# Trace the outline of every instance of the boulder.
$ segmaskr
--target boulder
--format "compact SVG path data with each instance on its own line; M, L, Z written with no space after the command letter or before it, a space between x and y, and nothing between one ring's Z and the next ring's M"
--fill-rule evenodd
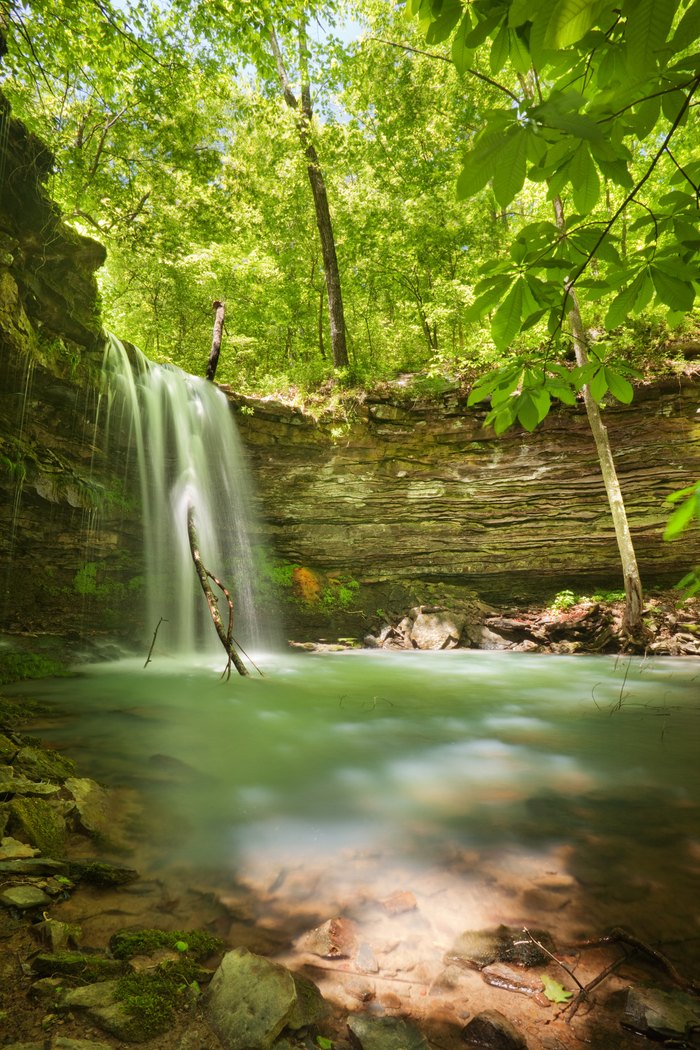
M353 1015L348 1018L348 1027L353 1045L363 1050L430 1050L430 1045L420 1031L410 1023L400 1018L388 1017L377 1018L364 1015Z
M327 1007L316 985L306 978L292 972L281 965L240 948L226 954L213 978L206 998L205 1009L209 1021L219 1036L226 1050L268 1050L285 1028L298 1029L320 1020L327 1013Z
M90 834L99 835L105 838L109 838L110 826L112 822L112 816L110 812L108 791L89 778L81 778L69 777L65 782L65 787L74 799L81 826Z
M15 798L10 804L12 827L14 831L18 831L44 854L63 853L66 837L66 828L60 807L43 798Z
M497 1010L487 1010L475 1016L462 1030L462 1037L469 1046L478 1047L484 1050L527 1050L527 1043L511 1022Z
M68 990L62 996L60 1007L71 1011L81 1011L89 1021L117 1039L127 1042L144 1042L153 1035L153 1031L146 1031L138 1018L129 1012L124 1004L118 997L119 982L115 979Z
M644 1035L653 1040L683 1043L690 1038L692 1033L700 1028L700 1003L698 999L678 989L667 991L655 988L631 987L628 992L624 1015L621 1022L623 1026Z
M435 612L420 612L413 622L409 635L411 642L415 648L426 650L440 650L456 648L459 643L466 620L461 614L444 611Z
M50 897L38 887L26 884L6 887L0 893L0 903L8 907L12 907L22 911L30 910L34 908L45 907L52 903Z

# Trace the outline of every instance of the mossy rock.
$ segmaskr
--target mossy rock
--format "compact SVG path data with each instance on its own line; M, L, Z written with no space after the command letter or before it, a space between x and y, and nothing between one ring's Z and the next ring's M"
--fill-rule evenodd
M69 868L69 876L76 881L81 881L107 888L112 888L129 884L139 879L139 872L133 869L128 868L97 861L71 861Z
M75 775L75 766L73 762L53 750L30 746L21 748L13 763L14 769L33 779L44 781L63 783L66 779Z
M45 855L63 855L66 837L66 826L63 817L55 805L45 799L26 797L28 798L16 798L9 803L12 832L18 832Z
M83 981L94 982L112 979L124 973L126 964L120 960L108 958L104 955L65 950L53 952L41 952L32 959L31 966L34 973L42 977L58 975L77 977Z
M190 959L201 960L213 955L223 947L223 941L203 931L198 930L184 931L165 931L161 929L145 929L135 930L121 930L112 935L109 944L110 951L115 958L127 960L137 955L150 955L159 950L165 948L179 951Z
M18 752L19 748L17 744L4 734L0 733L0 762L11 762Z

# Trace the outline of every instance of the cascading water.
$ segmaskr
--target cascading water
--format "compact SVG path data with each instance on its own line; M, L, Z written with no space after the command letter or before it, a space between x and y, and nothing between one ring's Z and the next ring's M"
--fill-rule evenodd
M256 529L244 452L225 396L213 383L192 376L175 367L155 364L133 347L128 348L111 335L104 364L107 377L107 440L112 445L116 431L128 439L128 463L137 463L143 519L147 627L154 628L163 619L158 635L159 647L175 654L214 649L218 643L191 557L187 529L188 506L193 506L203 562L230 590L234 606L234 637L247 648L258 649L269 643L269 630L263 630L256 599L256 549L252 538ZM226 603L222 596L222 619L227 620Z

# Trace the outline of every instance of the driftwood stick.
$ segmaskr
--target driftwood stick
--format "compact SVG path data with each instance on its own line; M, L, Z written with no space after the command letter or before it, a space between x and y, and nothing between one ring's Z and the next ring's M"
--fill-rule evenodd
M224 322L225 304L221 301L215 300L212 304L215 314L212 339L212 345L208 361L206 373L206 380L213 381L216 373L221 346Z
M154 649L159 628L162 622L168 622L166 618L161 617L159 620L154 632L151 644L146 661L144 665L144 670L152 660L152 654Z
M211 617L218 636L227 654L228 660L224 673L228 679L230 675L230 667L232 662L240 675L247 676L248 672L235 649L232 641L233 607L229 593L206 568L202 562L195 522L195 513L193 504L188 504L187 521L189 543L192 557L200 583L208 604ZM225 630L218 605L218 600L209 583L209 578L214 579L224 592L229 606L229 622Z
M696 981L687 979L682 976L668 957L662 952L638 938L632 933L621 927L614 927L609 934L597 939L588 940L574 945L579 949L599 947L615 943L621 943L646 956L655 962L664 970L671 981L688 992L700 995L700 985Z

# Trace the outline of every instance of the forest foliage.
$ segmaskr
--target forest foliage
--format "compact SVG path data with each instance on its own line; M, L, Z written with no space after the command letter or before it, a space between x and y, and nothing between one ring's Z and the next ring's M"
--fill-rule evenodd
M218 378L252 390L318 386L327 380L368 383L409 371L445 379L481 376L471 400L491 399L491 421L498 431L516 420L531 430L556 400L571 402L585 382L597 399L631 400L634 371L667 367L664 344L671 330L693 326L700 242L697 219L700 167L698 131L700 0L469 0L357 0L352 4L267 0L137 3L133 0L12 0L3 19L9 48L3 67L3 88L18 113L50 144L57 159L51 189L72 225L107 244L109 255L101 280L106 324L150 355L202 374L210 341L213 299L227 301L226 336ZM350 368L333 373L323 263L298 132L278 82L268 35L274 29L296 86L307 61L314 100L312 136L327 183L345 304ZM567 315L574 286L592 336L590 361L584 370L571 368ZM308 25L308 54L298 51L296 30L302 17ZM555 196L566 211L565 233L551 211Z

